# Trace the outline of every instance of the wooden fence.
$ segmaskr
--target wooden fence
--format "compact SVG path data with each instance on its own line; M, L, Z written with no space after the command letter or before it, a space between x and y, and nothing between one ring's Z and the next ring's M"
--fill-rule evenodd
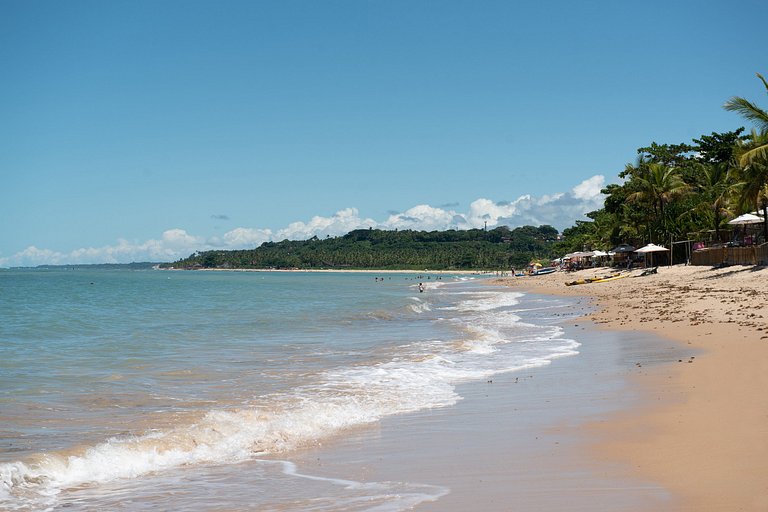
M763 244L758 246L738 247L729 247L725 246L706 248L694 251L691 256L691 265L714 266L722 264L747 265L764 265L768 264L768 244Z

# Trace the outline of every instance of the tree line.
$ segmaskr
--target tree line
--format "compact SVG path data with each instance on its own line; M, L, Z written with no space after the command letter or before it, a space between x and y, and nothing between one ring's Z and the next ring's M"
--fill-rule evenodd
M189 257L163 266L179 268L332 269L412 269L425 270L505 269L527 265L531 258L550 258L559 233L553 226L539 226L523 226L512 230L504 226L489 230L474 229L466 230L429 231L362 229L352 231L343 236L295 241L266 242L254 249L246 250L197 252Z
M639 148L636 162L627 165L618 175L624 180L622 184L611 184L601 191L607 196L603 208L587 214L589 221L577 221L573 227L564 230L561 249L566 251L610 247L626 242L638 245L647 243L668 244L670 240L702 240L727 241L729 228L727 221L742 213L759 210L768 219L768 112L753 102L741 97L733 97L724 104L725 109L739 114L755 125L749 133L742 127L727 132L706 134L687 143L659 144L655 142L648 146ZM764 223L761 238L768 241L768 226ZM768 82L758 72L757 76L768 93Z

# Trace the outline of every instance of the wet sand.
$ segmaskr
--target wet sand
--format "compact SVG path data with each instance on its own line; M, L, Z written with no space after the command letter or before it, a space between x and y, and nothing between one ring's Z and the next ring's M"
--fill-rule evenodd
M595 457L595 442L605 436L599 427L605 419L642 406L646 401L633 380L651 368L668 366L690 353L686 347L649 334L598 330L589 322L577 321L566 324L566 336L581 341L580 355L556 359L549 366L493 377L493 381L463 385L457 391L465 398L453 407L388 418L375 428L361 429L330 445L302 453L297 461L302 472L360 481L391 481L447 487L451 491L436 501L419 504L414 510L455 512L471 510L494 511L534 510L549 511L612 511L671 510L676 498L660 483L632 471L632 464L620 457ZM587 299L569 298L568 313L589 314L594 310Z

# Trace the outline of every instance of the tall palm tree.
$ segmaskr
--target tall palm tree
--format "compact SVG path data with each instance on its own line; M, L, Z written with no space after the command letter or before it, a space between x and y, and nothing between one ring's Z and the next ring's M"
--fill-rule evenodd
M740 206L743 211L755 209L763 210L764 225L763 230L764 239L768 242L768 157L753 158L748 164L739 168L740 194ZM761 134L753 133L752 141L741 150L746 154L756 145L761 145L768 148L768 131Z
M670 167L657 163L648 163L633 177L639 189L626 198L631 202L644 201L649 203L653 209L653 214L659 217L663 217L665 213L665 206L673 199L687 192L688 186L681 177L679 169L675 167Z
M700 200L690 213L693 216L706 219L710 226L715 231L716 239L720 240L720 228L725 218L732 214L735 203L733 199L743 184L737 182L733 177L731 165L727 162L720 162L703 165L696 186L697 193Z
M637 187L635 191L626 198L628 202L644 202L650 205L652 211L647 212L648 226L655 224L661 227L663 239L666 239L668 228L668 220L666 216L666 207L672 200L685 194L690 189L682 177L678 168L674 167L669 167L659 163L647 163L636 169L636 173L633 177Z
M764 134L768 132L768 112L755 104L744 98L735 96L728 100L723 106L726 110L738 113L746 119L754 123L759 131ZM757 144L757 145L742 155L740 161L742 166L748 165L752 161L757 158L768 158L768 144ZM758 72L757 76L762 82L768 94L768 83L764 77Z

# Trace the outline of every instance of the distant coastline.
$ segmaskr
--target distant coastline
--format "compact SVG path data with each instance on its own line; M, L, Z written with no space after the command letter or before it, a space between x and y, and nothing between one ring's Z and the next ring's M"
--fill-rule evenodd
M221 268L178 268L170 266L163 262L134 262L130 263L76 264L45 265L12 267L0 270L143 270L225 272L275 272L308 273L387 273L392 274L396 273L403 274L438 274L485 275L490 276L499 275L499 272L481 269L458 269L454 270L438 269L391 269L365 268L355 269L333 268Z
M427 231L365 229L354 230L343 236L323 239L315 237L305 240L285 240L278 242L266 242L255 248L245 250L212 250L194 253L188 257L160 266L193 269L304 269L375 270L381 269L421 271L425 269L452 271L503 270L526 267L532 260L550 262L557 247L559 234L552 226L525 226L511 230L503 226L490 230L480 229L467 230Z
M413 274L439 274L443 275L450 274L473 275L479 275L492 276L499 275L498 271L483 270L475 269L448 270L442 269L437 270L429 269L418 270L412 269L336 269L332 268L322 269L285 269L265 268L261 269L257 268L197 268L193 269L166 267L160 267L159 270L168 271L217 272L275 272L298 273L356 273Z
M74 270L91 270L95 269L114 270L120 269L141 270L149 270L159 268L164 262L132 262L130 263L108 263L86 264L64 264L52 265L50 264L34 266L25 266L11 267L6 270L65 270L69 269Z

